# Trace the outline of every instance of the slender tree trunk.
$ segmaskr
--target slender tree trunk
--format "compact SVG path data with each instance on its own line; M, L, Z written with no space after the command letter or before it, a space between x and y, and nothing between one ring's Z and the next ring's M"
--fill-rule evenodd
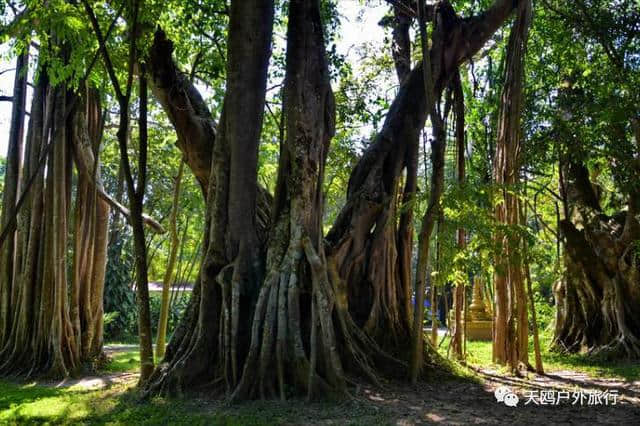
M169 222L170 242L170 251L163 282L162 297L156 344L156 360L162 360L165 350L168 319L170 306L169 299L170 286L174 277L173 271L174 271L178 250L179 241L177 227L177 216L179 205L180 190L184 167L184 161L181 160L175 182L173 201Z
M419 238L418 261L415 283L416 299L412 336L412 349L410 361L409 374L412 383L416 383L423 364L424 338L423 326L425 285L429 255L430 239L440 211L440 200L444 187L444 174L446 142L446 134L443 120L437 111L435 106L439 103L440 93L436 93L434 76L428 71L433 69L431 62L431 57L428 47L424 5L420 1L418 5L421 44L423 58L422 63L424 91L426 95L426 102L433 130L433 138L431 142L431 155L432 169L430 194L428 207L422 219Z
M136 283L138 319L138 331L140 342L141 375L139 384L146 383L154 369L148 287L147 252L144 229L143 202L146 188L147 170L147 79L144 62L139 64L140 72L139 82L140 100L138 163L137 186L134 180L128 152L129 110L135 68L139 58L136 44L140 28L140 14L141 0L135 0L132 5L130 31L134 35L130 38L127 79L125 87L121 86L117 76L102 32L95 14L87 0L82 1L96 36L105 66L118 100L120 112L120 120L117 133L120 155L120 160L125 180L130 206L130 220L133 230L136 271Z
M125 172L131 208L131 221L133 230L136 268L136 284L138 312L138 330L140 342L141 374L140 383L144 383L150 376L153 371L154 365L152 345L151 318L150 312L147 269L147 259L144 226L142 216L144 195L146 186L147 138L147 87L145 71L143 65L139 83L140 97L139 136L138 183L135 189L129 167L125 168ZM123 153L123 149L126 153L126 139L123 144L120 140L122 163L128 163L129 159ZM128 115L128 105L121 104L121 109L124 107L124 114Z
M464 186L465 176L465 134L464 97L460 75L458 74L453 82L454 100L456 149L457 155L457 180L460 187ZM466 288L466 280L456 283L455 292L455 307L454 316L455 324L454 333L452 337L452 346L455 354L458 359L464 359L466 354L463 349L464 343L463 339L466 339L466 306L467 306L465 294ZM466 246L465 231L462 227L457 230L457 244L460 251L464 250Z
M544 369L541 354L541 348L539 338L539 331L537 320L537 314L535 308L535 303L533 295L529 262L527 254L526 244L523 250L525 258L524 264L526 277L528 299L530 308L532 313L532 324L534 344L535 365L536 365L535 369L538 374L544 374Z
M9 223L10 217L14 212L20 187L21 161L23 142L28 65L28 50L18 56L16 63L11 121L9 134L7 158L4 187L2 198L2 212L0 220L0 226L3 230ZM14 267L16 248L16 241L15 232L11 232L4 243L0 248L0 348L4 345L10 332L11 318L15 309L13 305L12 295L16 292L16 288L13 284L15 277Z

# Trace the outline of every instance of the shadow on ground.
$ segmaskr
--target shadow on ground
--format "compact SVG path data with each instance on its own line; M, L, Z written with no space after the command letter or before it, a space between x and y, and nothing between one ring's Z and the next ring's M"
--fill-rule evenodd
M88 390L78 386L60 388L37 385L0 382L0 423L18 424L40 422L56 424L187 424L191 425L208 424L387 424L402 425L427 424L640 424L640 402L637 384L620 382L603 383L584 375L577 377L557 373L547 376L534 376L527 380L503 376L489 370L477 370L481 380L441 380L422 383L413 388L397 383L387 383L383 390L363 387L356 390L352 399L339 402L307 402L296 399L284 402L272 401L257 401L233 405L202 396L185 399L155 398L146 402L140 402L131 382L117 383L100 390ZM602 389L617 389L620 395L617 405L573 405L569 402L558 405L524 405L524 396L527 391L575 390ZM518 407L509 407L495 400L494 391L498 386L508 386L521 398Z

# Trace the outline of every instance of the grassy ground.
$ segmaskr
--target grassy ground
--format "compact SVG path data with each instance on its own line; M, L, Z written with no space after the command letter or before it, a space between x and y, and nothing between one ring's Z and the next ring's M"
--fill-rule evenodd
M110 362L105 366L104 371L108 373L129 372L137 372L139 369L139 363L140 359L138 350L127 350L125 351L117 351L110 354Z
M288 423L303 424L314 422L325 422L329 424L349 424L358 425L389 424L388 415L361 401L350 401L339 403L315 402L307 405L303 400L289 401L285 404L275 401L257 401L231 406L219 401L196 399L172 399L156 398L144 403L139 401L139 397L132 384L120 384L96 391L88 391L75 387L62 389L29 384L17 384L0 381L0 425L46 424L147 425L268 425Z
M99 391L88 391L72 387L63 389L39 386L31 384L22 385L0 382L0 424L14 424L18 425L43 423L52 424L150 424L182 424L186 425L215 424L223 425L232 424L270 424L278 419L259 417L260 411L248 409L235 413L213 412L196 401L166 400L160 398L154 399L148 403L139 403L137 394L131 390L131 385L120 384Z
M0 380L0 425L49 424L89 424L156 425L161 424L184 425L255 425L281 424L295 418L296 422L306 423L304 417L314 421L325 419L345 418L345 412L359 414L360 420L349 421L345 424L385 424L385 416L380 414L377 409L355 402L335 404L318 402L307 405L303 400L289 402L285 405L272 401L258 401L231 407L220 401L196 399L173 399L155 398L143 403L135 389L135 379L124 382L115 381L104 389L88 390L79 385L58 388L56 383L17 383ZM138 372L139 356L137 349L130 349L130 345L120 345L109 345L110 362L97 374L115 378L120 374Z
M605 377L616 378L631 382L640 380L640 362L614 362L592 358L578 354L563 354L555 352L549 350L552 338L551 333L545 331L540 334L541 355L544 368L547 373L570 370L585 373L595 377ZM499 370L500 367L492 364L492 346L490 341L468 341L467 346L467 359L470 364L484 367L491 366ZM440 346L439 351L445 356L450 340L447 336ZM534 364L534 357L533 340L529 343L530 361Z
M89 390L82 386L56 387L56 383L20 383L0 381L0 424L118 424L251 425L274 424L412 424L424 422L465 423L469 422L500 423L507 417L517 415L517 422L525 424L542 416L552 423L568 418L579 418L595 420L594 415L623 424L627 424L627 419L640 420L640 417L631 417L637 408L628 405L625 411L614 406L607 412L590 412L578 407L551 407L542 412L538 408L524 407L516 412L495 403L491 386L495 387L502 382L486 383L477 376L471 381L467 369L466 380L431 381L414 388L407 385L388 383L383 390L364 387L359 390L357 398L338 402L315 402L310 404L302 400L294 400L283 403L276 401L257 401L230 406L218 400L194 398L184 399L170 399L156 398L143 403L134 388L136 377L129 374L138 370L138 350L130 346L109 345L111 362L98 374L108 378L128 377L125 381L109 380L105 389ZM611 376L627 381L640 380L640 364L613 364L601 363L578 356L559 355L543 349L543 361L548 372L567 370L580 371L596 376ZM471 364L487 366L491 364L491 342L468 342L468 359ZM446 339L439 349L445 354L448 343ZM543 335L543 348L548 346L549 336Z

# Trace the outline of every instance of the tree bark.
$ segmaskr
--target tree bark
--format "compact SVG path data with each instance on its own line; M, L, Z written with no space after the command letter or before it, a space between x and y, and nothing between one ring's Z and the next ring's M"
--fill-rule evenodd
M509 226L510 232L498 231L495 236L496 241L502 249L496 256L496 266L494 275L495 291L495 313L493 347L493 357L495 362L508 365L513 372L517 372L520 365L528 366L528 326L527 305L522 268L521 241L516 229L519 224L520 204L519 196L515 192L519 183L521 143L522 139L521 118L523 103L524 56L531 18L531 4L528 0L520 3L517 17L514 22L508 44L504 86L501 100L494 168L494 182L501 186L502 196L495 210L496 222Z
M10 126L4 187L2 199L3 206L0 221L0 225L3 230L8 225L9 219L15 207L20 186L21 164L25 115L25 108L27 85L28 63L28 50L17 56L16 63L11 122ZM12 304L12 296L15 292L15 288L12 284L15 278L14 267L16 244L15 232L12 232L0 249L0 348L4 344L9 334L12 314L15 308Z
M89 190L85 183L99 181L97 156L93 154L86 167L81 164L85 154L97 152L100 138L100 108L77 108L78 104L95 105L86 99L86 92L75 95L66 87L69 82L63 81L53 88L48 79L46 66L41 63L33 96L23 162L18 155L17 167L22 169L26 179L19 201L3 205L3 211L11 214L1 234L11 236L17 244L11 243L11 252L14 257L12 282L0 284L1 289L12 288L8 300L0 299L0 312L13 311L8 321L9 333L0 344L0 375L23 376L65 376L75 372L82 363L102 352L102 292L106 243L106 216L109 208L97 201L94 184ZM88 249L86 253L78 254L72 269L67 265L69 222L72 200L87 208L76 216L76 245ZM50 36L51 45L57 49L60 65L67 65L71 47L56 34ZM72 198L72 174L74 157L78 171L77 197ZM84 88L89 73L95 62L94 57L78 87ZM69 290L67 272L72 270L77 278ZM26 68L17 74L26 83ZM83 256L88 260L85 266L79 258ZM89 213L91 225L85 221Z
M410 306L410 288L403 288L399 283L394 234L393 206L398 196L397 189L399 179L405 166L404 161L412 148L417 150L418 138L427 116L427 107L423 77L423 67L420 63L405 79L390 109L382 129L360 160L351 175L345 204L327 236L327 257L333 262L342 281L347 282L350 311L356 323L376 339L381 346L391 352L406 353L412 330L410 316L405 307ZM434 11L434 32L432 45L429 51L435 94L440 93L448 83L458 66L478 51L509 15L518 2L496 1L483 15L462 19L457 16L448 2L439 2Z
M194 294L187 316L188 322L184 321L174 335L175 349L171 343L163 360L168 363L164 371L157 371L149 390L169 393L182 391L182 384L204 384L215 379L216 370L223 371L219 376L229 392L236 388L241 372L242 364L248 352L253 312L264 272L265 222L265 194L257 187L257 157L266 91L267 66L269 61L274 11L273 1L232 1L230 11L227 74L227 90L213 153L207 191L207 218L204 257L201 267L198 289Z
M273 225L268 236L261 224L269 222L264 193L257 188L255 155L262 116L273 12L271 2L232 1L230 10L229 59L227 92L215 142L207 141L212 147L211 174L206 178L207 216L203 262L190 305L170 343L161 366L156 370L147 388L147 394L172 393L204 386L225 390L237 399L262 395L283 395L287 384L313 395L318 391L343 393L345 370L362 373L375 382L375 369L369 362L385 359L391 371L403 366L385 355L364 331L392 338L404 333L403 341L407 347L411 330L408 312L410 290L397 285L396 224L392 222L392 207L398 198L399 178L409 151L426 119L422 66L408 75L390 112L385 128L355 170L349 186L348 202L328 238L328 247L321 244L318 222L322 212L302 209L301 205L316 206L323 193L318 189L325 149L321 131L328 130L322 81L308 67L294 76L288 73L289 97L303 85L317 95L287 102L300 102L299 111L286 104L288 136L282 150L278 186L271 217ZM443 6L436 52L432 51L435 87L444 87L452 70L478 50L511 12L514 2L498 1L481 17L462 20L444 12L452 9ZM289 20L289 25L297 28L305 19L314 19L292 33L289 41L296 44L298 36L317 45L321 27L317 1L292 1L289 11L301 17ZM359 300L357 293L372 291L363 284L367 275L380 280L376 296ZM163 70L152 70L157 89L167 91L176 82L175 75L162 84ZM202 137L183 138L185 150L202 148ZM362 265L364 257L383 259L378 265ZM321 48L306 54L305 61L314 61ZM317 124L311 133L306 120ZM294 193L285 183L300 190ZM301 114L308 107L313 114ZM189 167L199 167L188 159ZM374 298L378 306L371 309Z
M457 180L460 187L464 186L465 176L465 137L464 96L459 73L453 83L454 97L455 126L457 162ZM466 310L466 299L465 295L466 287L466 280L456 283L454 296L455 300L454 322L455 320L454 332L452 338L452 346L455 356L461 360L465 358L464 343L463 339L466 339L465 327L467 319L466 312L463 312L463 306ZM466 246L465 231L462 227L457 230L457 244L460 251L464 250Z
M140 351L141 369L140 384L144 383L152 374L154 366L152 343L151 316L149 302L147 258L147 249L142 215L144 195L146 188L147 136L147 87L145 71L143 66L139 81L140 101L139 132L138 184L134 186L129 163L129 159L126 153L127 147L126 132L128 125L128 118L123 120L124 115L128 116L128 103L121 102L121 122L119 132L120 151L122 164L126 164L124 169L130 203L132 229L133 229L136 270L136 286L138 314L138 331L140 342Z
M103 120L98 91L87 89L73 116L71 127L73 131L72 146L78 173L75 212L75 237L73 256L73 272L71 288L71 316L77 342L80 344L81 358L85 360L101 357L103 340L103 297L107 255L107 245L108 219L110 211L109 204L98 194L103 190L100 175L99 148L102 136Z
M559 224L565 240L564 260L566 268L564 279L554 290L558 312L553 347L562 352L579 352L608 359L640 358L640 317L635 307L640 301L640 269L631 249L640 239L640 233L630 234L624 231L635 227L627 221L638 220L627 212L621 212L613 216L608 216L603 213L586 168L581 160L573 159L565 166L563 195L566 199L568 214Z

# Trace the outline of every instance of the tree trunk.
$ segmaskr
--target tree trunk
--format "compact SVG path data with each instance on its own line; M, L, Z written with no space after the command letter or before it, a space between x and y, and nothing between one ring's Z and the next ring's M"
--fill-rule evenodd
M25 115L25 107L27 87L28 63L28 49L16 58L12 112L8 144L7 161L3 194L2 199L2 214L0 220L0 225L2 229L9 225L9 221L16 205L20 186L21 164ZM15 277L14 267L16 248L16 233L12 231L0 249L0 348L4 345L10 332L11 318L15 309L12 298L17 289L13 284Z
M455 109L455 127L457 162L457 180L460 187L464 186L465 176L465 135L464 96L459 73L453 83ZM466 280L463 281L456 283L454 296L455 300L455 306L454 317L455 323L454 332L452 338L452 346L455 356L459 359L465 359L464 343L463 339L467 339L465 330L467 318L466 312L463 312L463 306L466 310L466 299L465 295L466 287ZM465 231L462 227L457 230L457 244L460 251L464 250L466 246Z
M147 138L147 86L144 65L142 68L139 83L140 99L139 136L138 181L137 186L134 185L129 164L129 159L127 153L126 130L128 126L128 105L121 102L121 122L118 136L120 144L121 160L125 167L125 175L130 203L131 221L133 232L136 269L136 299L138 310L138 331L140 342L140 349L141 371L140 383L144 383L152 374L154 367L152 344L151 317L149 302L147 258L147 249L142 214L144 197L146 186ZM126 120L122 119L123 115L127 116Z
M524 57L531 18L531 4L528 0L520 3L518 15L513 25L508 45L505 73L505 81L502 95L498 125L498 135L494 168L494 180L496 184L501 185L502 197L495 209L496 221L509 226L511 232L498 231L495 236L496 241L502 249L496 256L495 282L495 312L493 350L493 356L495 363L508 364L513 372L517 372L520 365L528 366L528 325L527 306L522 267L521 244L516 228L519 224L520 200L514 193L519 182L521 142L522 137L521 118L523 101Z
M188 105L194 92L187 90L162 102L174 121L184 151L198 152L209 145L213 151L210 176L187 154L187 165L201 171L206 186L207 210L204 258L190 304L167 349L162 365L156 370L147 388L147 394L177 392L202 386L224 389L238 399L261 395L285 395L286 384L311 393L343 393L345 386L344 371L361 373L376 381L375 369L369 361L386 360L388 369L398 372L403 365L385 355L363 330L389 341L402 341L407 348L411 331L408 312L410 289L398 286L395 214L392 209L398 198L399 179L412 142L416 144L426 117L422 67L416 69L406 78L382 132L354 172L349 187L348 202L323 247L319 223L322 211L302 207L322 205L320 185L328 140L327 93L318 66L323 48L311 49L303 54L304 62L294 61L300 47L288 52L288 69L316 64L287 77L287 139L283 145L270 234L265 233L269 218L266 207L270 198L257 186L255 157L262 115L273 11L271 2L232 1L230 10L229 59L227 92L215 142L196 134L192 139L181 123L196 119L201 112ZM511 12L513 1L499 1L481 18L462 19L443 14L436 52L432 52L435 87L444 87L452 70L478 50ZM318 46L322 40L317 1L299 0L290 4L290 42ZM155 90L163 97L180 81L175 65L166 63L170 42L157 33L151 56ZM304 88L317 95L303 98L294 95ZM374 277L377 284L375 298L366 277ZM363 258L382 259L376 266ZM182 101L187 109L175 108ZM155 52L165 51L164 59Z
M103 330L103 297L107 255L107 237L110 206L99 194L101 187L99 153L103 124L102 112L97 91L86 89L83 101L79 103L71 125L73 132L72 137L75 161L78 172L75 212L75 237L73 256L73 273L71 291L71 316L76 339L80 346L81 356L84 361L102 356Z
M541 354L541 350L539 338L539 330L532 287L532 282L530 268L530 259L528 253L528 243L523 237L522 242L523 263L527 288L528 303L531 310L532 326L534 348L535 364L535 371L539 374L544 374L544 369ZM527 212L526 203L523 208L521 203L520 218L520 226L527 227ZM526 186L525 184L525 198L526 196Z
M180 190L184 167L184 161L181 161L175 181L175 185L172 208L169 221L170 243L170 251L163 281L162 297L156 344L156 359L160 360L163 358L165 350L168 319L170 307L169 300L169 295L170 289L174 275L173 273L177 257L179 241L177 227L177 215L179 204Z
M419 64L405 79L390 109L382 129L359 161L350 178L346 203L327 236L327 257L333 262L342 281L348 283L349 310L358 325L375 338L382 347L390 352L406 356L412 330L410 314L405 307L410 306L411 291L398 278L407 271L398 271L395 238L394 204L397 197L398 183L410 151L417 148L419 134L425 123L427 111L422 64ZM437 3L433 13L434 27L430 57L435 94L439 94L448 83L458 66L478 51L509 15L518 2L496 1L482 16L460 19L447 1Z
M183 384L202 385L219 377L229 392L236 388L241 373L242 363L248 352L253 312L264 272L265 214L262 207L266 205L264 193L257 187L257 167L258 145L262 123L274 12L272 1L232 1L230 11L227 76L227 90L218 132L213 150L211 173L207 180L207 218L204 256L198 283L185 319L175 333L164 360L168 363L162 371L157 370L149 389L164 392L181 392Z
M439 115L437 107L440 103L440 92L436 92L434 75L428 71L433 71L432 60L428 46L424 5L420 2L418 6L420 33L422 52L422 72L423 92L425 93L426 107L430 117L433 131L433 138L431 142L431 155L432 169L430 195L428 207L422 219L418 251L418 262L415 281L415 300L414 317L412 333L412 349L410 358L409 375L412 383L416 383L420 372L423 366L424 336L423 328L425 283L429 260L430 238L440 211L440 200L444 187L444 174L446 143L446 131L444 125L444 118ZM434 30L434 41L440 37L442 29L436 26ZM436 15L440 17L447 11ZM442 9L448 11L445 5ZM436 23L440 22L436 17ZM445 118L448 112L444 112Z
M63 83L56 87L49 86L46 70L43 66L38 73L39 80L34 90L26 145L24 151L24 164L17 163L29 180L21 197L24 201L23 206L17 213L16 246L11 249L15 259L9 300L0 302L3 311L10 306L12 310L8 333L0 348L0 374L65 376L75 371L83 361L102 353L102 291L106 244L106 216L109 208L98 201L94 189L89 189L86 184L97 179L98 167L96 159L90 167L82 168L77 160L79 174L76 212L85 211L76 214L76 251L80 247L88 251L75 257L73 291L69 292L67 272L69 216L71 205L73 157L81 158L85 149L98 151L100 121L87 118L89 111L75 107L77 100L67 89ZM54 36L53 40L61 46L61 60L66 61L68 48ZM81 255L87 257L86 264L79 260ZM87 122L93 123L93 129L87 129ZM94 176L88 175L90 169Z
M627 222L638 220L632 215L622 212L610 217L602 213L597 196L590 181L587 169L579 160L573 160L565 169L564 193L568 206L568 217L560 221L560 228L565 239L565 276L559 287L554 289L558 312L553 347L564 352L580 352L609 359L640 358L640 317L636 308L640 302L640 269L632 248L640 238L640 233L627 231L638 227Z

